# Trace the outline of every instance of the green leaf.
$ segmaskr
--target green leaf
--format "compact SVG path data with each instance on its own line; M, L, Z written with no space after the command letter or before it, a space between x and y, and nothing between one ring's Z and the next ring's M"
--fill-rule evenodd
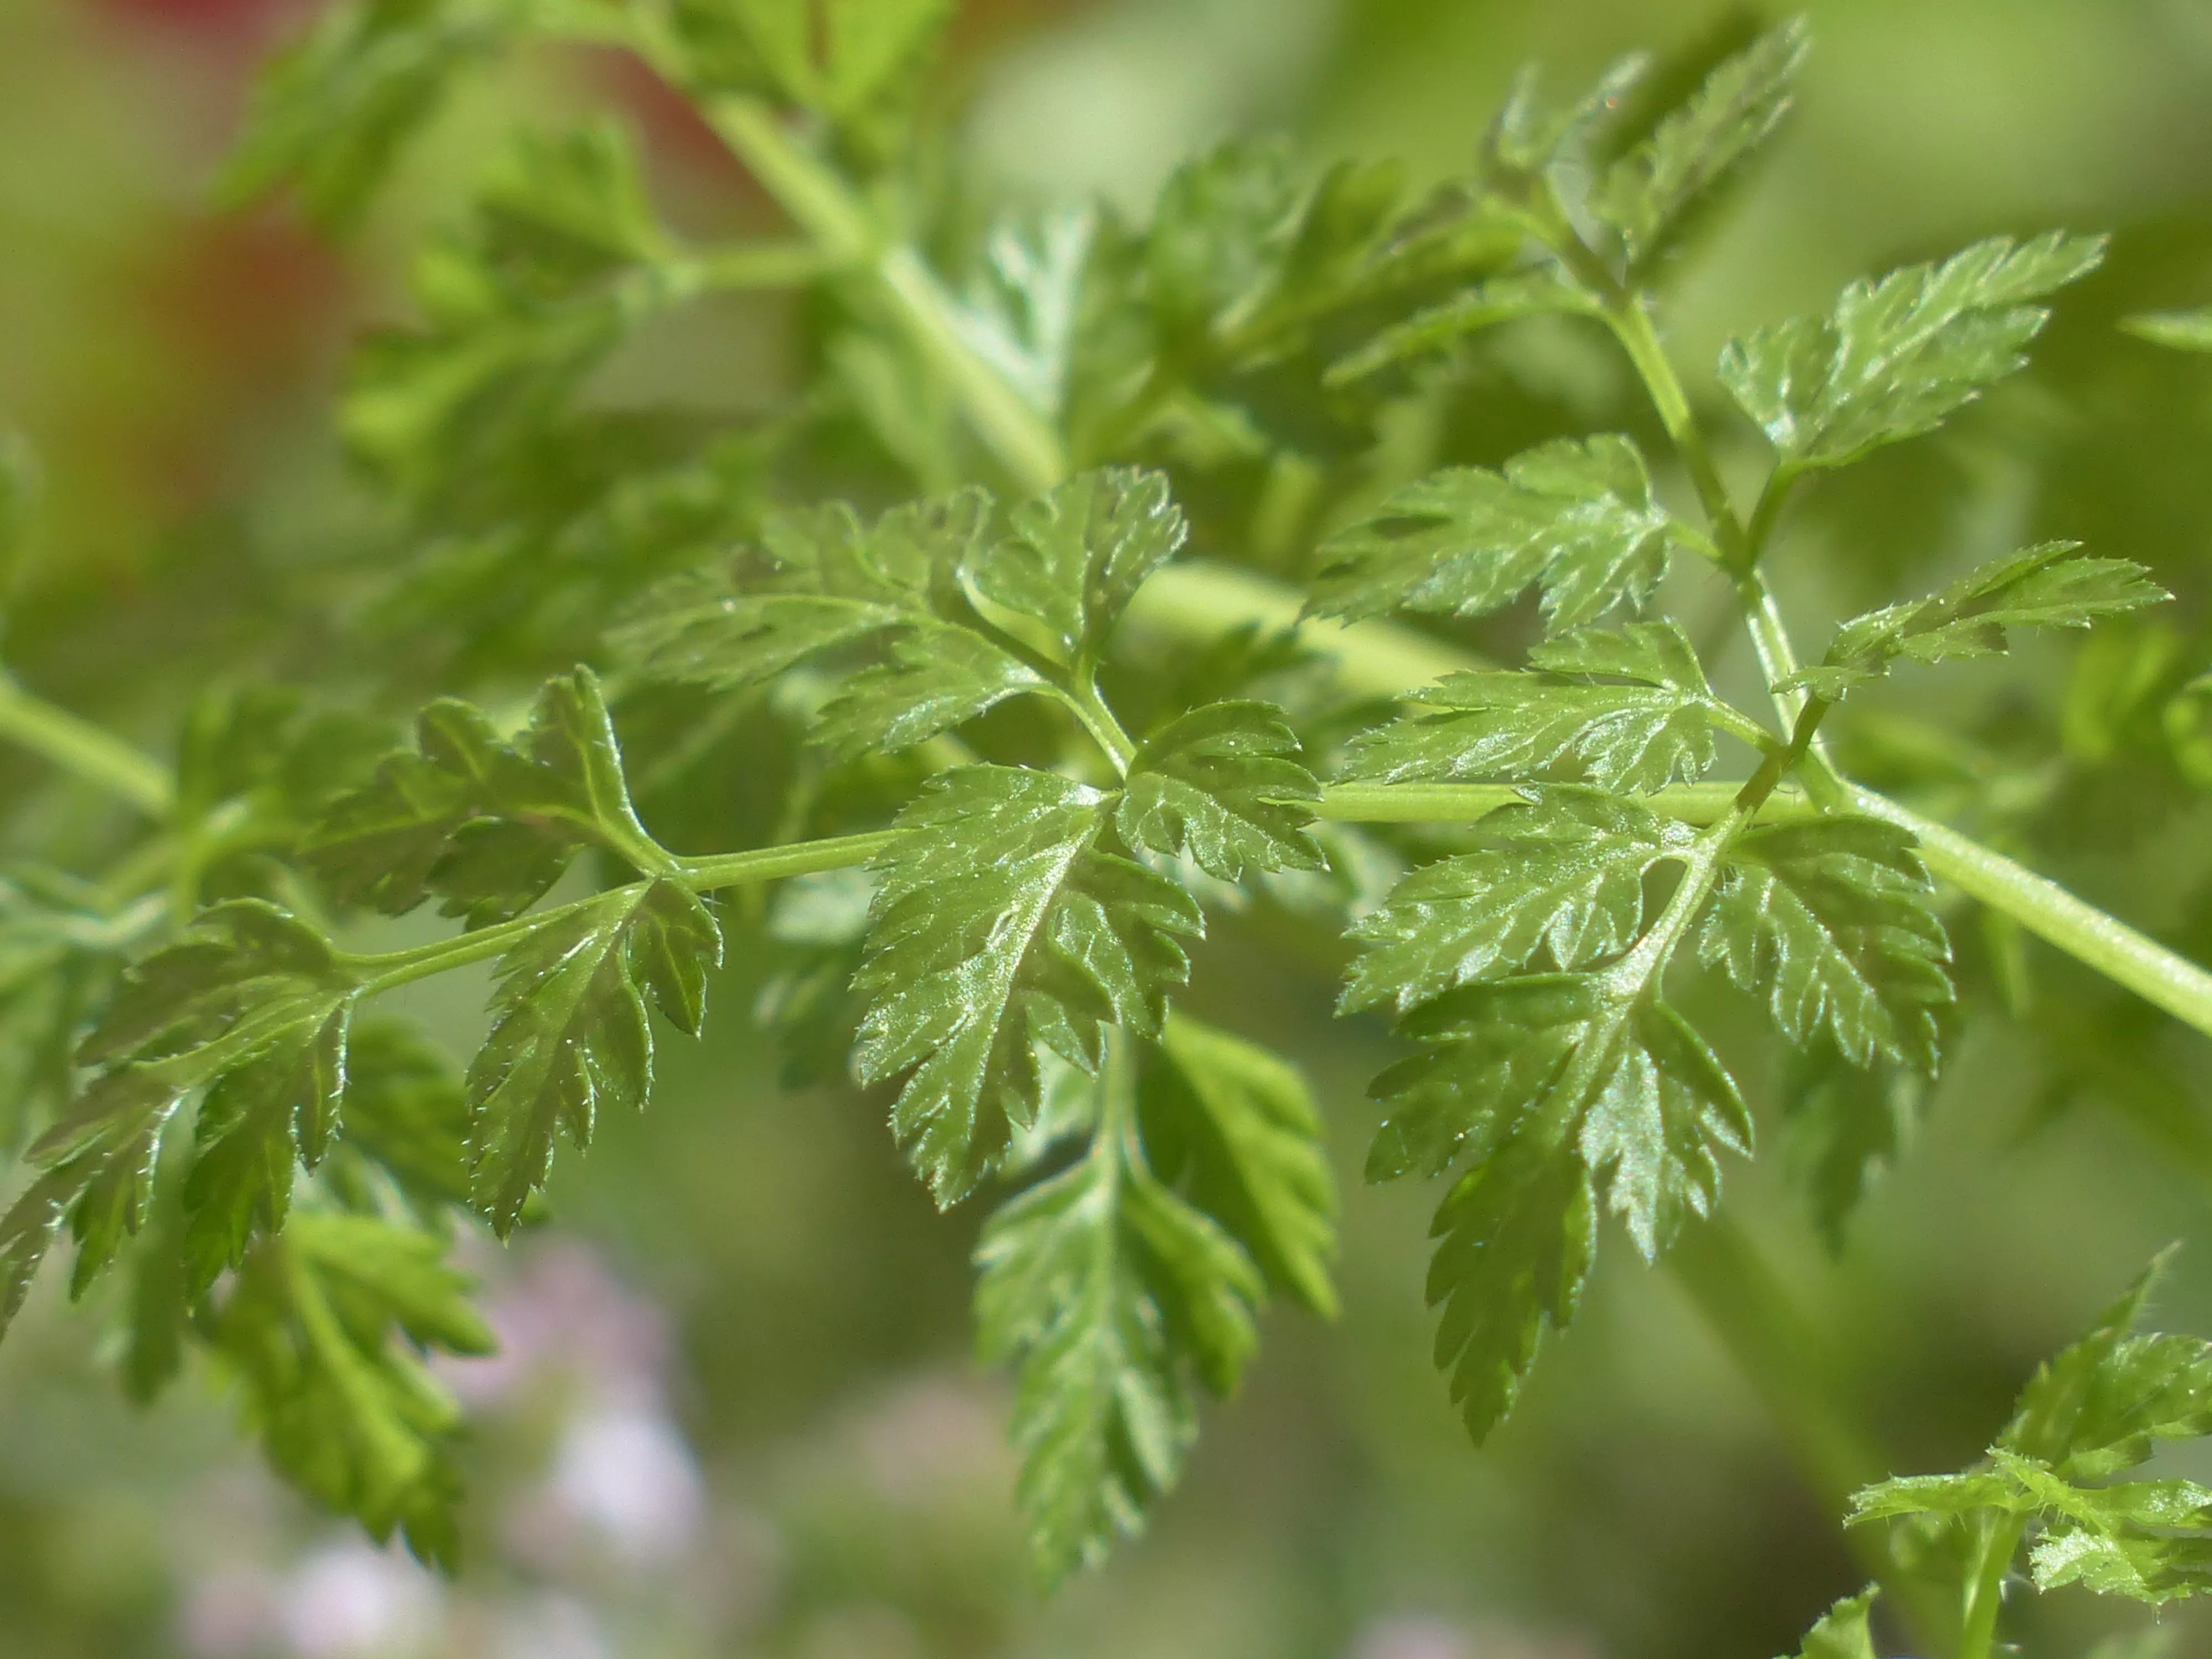
M1880 1061L1864 1069L1849 1065L1828 1043L1817 1043L1791 1057L1783 1086L1785 1163L1808 1194L1814 1223L1832 1251L1842 1253L1848 1222L1880 1176L1896 1161L1924 1108L1927 1079L1910 1067Z
M1277 272L1298 207L1298 192L1285 147L1279 143L1230 143L1193 157L1173 171L1161 186L1144 246L1145 289L1160 352L1172 362L1208 356L1212 331L1238 303L1257 295Z
M890 125L908 101L931 46L953 11L950 0L680 0L673 9L676 27L695 74L717 90L766 94L824 117L872 156L889 148Z
M1514 457L1501 473L1478 467L1445 468L1395 494L1375 514L1333 535L1321 549L1326 562L1308 605L1312 612L1358 619L1401 609L1472 617L1502 609L1533 585L1540 587L1547 632L1559 633L1593 621L1617 605L1643 605L1665 570L1670 549L1685 544L1683 533L1654 498L1642 456L1628 438L1601 434L1585 441L1559 439Z
M2087 1527L2048 1531L2037 1543L2031 1555L2036 1586L2041 1591L2075 1583L2100 1594L2123 1595L2154 1605L2212 1591L2212 1538L2106 1534Z
M1383 331L1330 367L1325 378L1329 385L1344 385L1389 367L1447 349L1469 336L1502 324L1535 315L1601 315L1602 302L1553 265L1512 272L1474 284L1452 299L1425 309Z
M842 504L776 516L763 528L762 556L678 579L658 588L616 635L617 648L648 674L738 691L760 688L801 664L831 673L835 691L822 708L815 738L841 757L912 746L976 716L1012 696L1043 688L1046 680L1020 658L975 629L978 619L959 586L959 571L977 555L988 531L992 503L985 492L972 488L949 497L896 507L866 527Z
M447 1209L465 1207L471 1199L466 1140L470 1109L462 1073L451 1057L406 1021L392 1016L376 1016L356 1021L347 1043L342 1140L325 1176L358 1207L368 1207L374 1195L363 1188L368 1165L379 1166L424 1221L441 1220Z
M1942 264L1905 266L1874 283L1851 283L1826 318L1798 317L1727 343L1719 357L1718 376L1740 408L1765 430L1786 471L1842 466L1882 445L1930 431L1990 385L2025 366L2024 349L2041 330L2049 313L2035 301L2086 275L2102 260L2104 238L2068 236L2053 232L2023 244L2002 236L1975 244Z
M906 833L873 866L879 880L866 958L854 984L872 998L854 1061L862 1081L876 1085L906 1077L891 1117L896 1136L943 1206L962 1198L1004 1155L1012 1130L1031 1121L1038 1096L1036 1049L1042 1046L1089 1070L1099 1064L1102 1026L1111 1024L1147 1036L1160 1031L1168 991L1186 981L1188 960L1176 938L1203 931L1200 910L1178 884L1100 845L1115 797L1052 774L995 766L969 766L940 774L897 820Z
M1096 212L1088 209L1063 209L1030 223L1010 220L994 228L986 247L987 267L951 313L963 343L1040 414L1056 421L1066 406L1083 278L1098 226Z
M492 1334L465 1298L470 1281L442 1263L443 1246L435 1237L366 1217L305 1211L295 1216L282 1237L264 1240L250 1253L212 1322L212 1343L240 1378L245 1417L264 1438L271 1462L288 1478L335 1510L355 1516L380 1541L398 1528L417 1556L450 1569L457 1565L458 1532L453 1511L461 1489L451 1452L461 1422L459 1407L421 1358L424 1349L468 1356L492 1352Z
M1178 1012L1171 1018L1141 1077L1139 1098L1143 1140L1159 1179L1223 1226L1261 1269L1273 1286L1328 1318L1338 1310L1328 1265L1336 1253L1336 1196L1316 1107L1300 1073L1271 1052Z
M442 698L426 706L416 721L416 748L386 757L369 784L331 800L303 841L301 852L343 902L367 902L388 914L403 914L436 892L444 915L465 916L471 928L514 917L544 896L582 847L595 844L647 872L666 868L669 860L639 822L629 799L618 745L599 681L588 668L579 668L544 685L517 744L505 742L483 712L459 699Z
M1649 792L1700 778L1715 763L1713 726L1736 718L1712 693L1691 643L1672 619L1629 624L1619 633L1584 629L1540 645L1529 654L1533 672L1483 672L1452 674L1415 695L1410 714L1355 738L1342 769L1344 778L1390 782L1498 779L1519 782L1564 763L1577 763L1591 784L1606 790Z
M2100 617L2118 614L2171 599L2135 562L2079 556L2075 542L2044 543L1978 568L1936 594L1871 612L1845 622L1838 630L1822 661L1777 683L1778 690L1802 686L1832 702L1883 674L1899 659L1926 663L2002 653L2007 649L2006 629L2030 627L2085 628Z
M1589 210L1620 235L1632 271L1647 268L1674 240L1686 214L1769 137L1791 106L1790 88L1810 49L1802 19L1784 23L1716 68L1689 101L1663 118L1650 136L1610 167L1590 196Z
M2212 307L2141 314L2124 319L2121 325L2125 331L2151 343L2179 349L2203 352L2212 350Z
M470 475L543 428L548 416L617 344L653 317L700 292L707 277L651 216L638 174L635 145L622 128L602 123L552 138L526 137L485 184L471 227L433 242L418 258L411 289L425 325L373 334L358 351L339 422L355 456L404 497L421 504L472 483Z
M1516 1139L1462 1176L1440 1206L1431 1230L1437 1244L1425 1282L1428 1304L1442 1310L1434 1351L1437 1365L1449 1372L1451 1397L1478 1443L1509 1413L1547 1328L1564 1329L1574 1316L1595 1249L1595 1204L1589 1173L1570 1149Z
M1607 121L1649 69L1649 58L1642 53L1618 59L1580 100L1562 109L1547 106L1537 94L1534 70L1524 67L1516 76L1507 99L1486 136L1481 151L1486 180L1510 190L1522 179L1534 178L1565 158Z
M1881 1659L1874 1647L1869 1622L1870 1609L1878 1592L1870 1588L1857 1595L1839 1601L1808 1631L1796 1659Z
M79 1247L70 1290L79 1296L114 1257L125 1238L138 1232L147 1216L162 1133L186 1091L152 1067L130 1067L95 1079L59 1122L33 1146L33 1155L46 1165L0 1219L0 1333L12 1322L64 1221Z
M143 904L114 915L99 891L58 871L25 865L0 876L0 1146L12 1152L69 1097L74 1083L73 1052L87 1016L105 1000L138 931L149 919Z
M1188 532L1182 517L1170 500L1167 478L1160 473L1110 468L1081 474L1013 510L1009 536L973 550L963 570L986 600L1039 624L1060 662L1079 666L1095 662L1108 635L1139 586L1180 550Z
M1540 974L1466 987L1427 1002L1401 1023L1401 1030L1425 1044L1422 1052L1381 1073L1370 1091L1390 1112L1370 1152L1369 1178L1389 1180L1412 1170L1440 1170L1465 1156L1482 1164L1518 1139L1573 1140L1589 1172L1609 1178L1610 1197L1648 1259L1668 1244L1688 1213L1706 1214L1718 1190L1717 1151L1749 1151L1751 1122L1734 1085L1703 1041L1651 992L1602 974Z
M1383 905L1358 922L1350 933L1361 945L1340 1004L1347 1012L1391 1001L1401 1012L1459 986L1497 978L1535 963L1571 971L1624 950L1644 928L1644 878L1656 863L1680 856L1694 837L1685 827L1596 791L1562 787L1546 790L1534 802L1500 808L1476 826L1473 850L1422 866L1403 878Z
M1182 714L1145 741L1130 769L1115 817L1118 832L1127 844L1173 858L1188 858L1209 874L1225 881L1241 881L1246 871L1321 870L1326 862L1307 829L1321 787L1304 763L1300 743L1279 709L1267 703L1245 701L1212 703Z
M350 220L380 185L402 147L441 107L449 84L530 27L544 9L531 0L365 0L327 10L301 40L276 58L261 77L245 133L226 166L221 191L234 202L293 183L316 218L334 222Z
M600 1111L641 1109L651 1092L653 1048L647 1000L684 1033L696 1035L703 1016L705 975L721 963L722 936L712 915L696 896L671 881L652 880L608 891L549 917L499 958L492 1030L467 1071L472 1196L501 1237L513 1231L529 1197L547 1179L557 1134L580 1150L587 1146Z
M1081 1159L1012 1199L990 1219L977 1249L979 1349L986 1361L1018 1364L1012 1435L1024 1458L1016 1498L1029 1522L1036 1563L1048 1583L1101 1558L1115 1537L1140 1531L1149 1504L1174 1484L1196 1428L1188 1370L1220 1394L1232 1389L1255 1344L1253 1313L1266 1291L1260 1272L1234 1239L1214 1221L1170 1192L1148 1168L1131 1121L1132 1103L1113 1097L1133 1085L1114 1059L1099 1079L1096 1133Z
M285 1042L246 1065L228 1072L206 1091L195 1127L196 1156L185 1179L182 1197L185 1217L182 1238L187 1295L197 1300L222 1271L239 1265L253 1235L281 1231L289 1210L295 1166L319 1162L337 1127L348 1072L348 1024L353 1005L349 995L318 1025L302 1023Z
M1872 818L1842 815L1748 829L1728 848L1720 885L1706 912L1699 943L1700 958L1723 969L1738 988L1763 995L1778 1027L1791 1042L1803 1048L1824 1033L1841 1054L1863 1067L1886 1057L1932 1076L1938 1064L1936 1013L1954 1002L1948 935L1931 903L1932 885L1908 833Z

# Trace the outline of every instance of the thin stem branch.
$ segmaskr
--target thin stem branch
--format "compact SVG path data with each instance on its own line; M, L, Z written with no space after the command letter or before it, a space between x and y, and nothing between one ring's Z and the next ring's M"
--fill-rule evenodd
M1108 706L1086 672L1074 675L1066 690L1066 702L1093 739L1107 755L1119 776L1126 777L1137 756L1138 747Z
M174 789L169 773L155 761L103 728L24 690L13 678L0 672L0 738L34 752L69 773L123 799L152 819L165 819L174 808Z
M1327 785L1316 816L1328 821L1376 823L1469 823L1505 805L1528 799L1521 788L1512 785L1432 783L1350 784ZM1698 825L1712 824L1730 815L1744 787L1730 782L1670 786L1644 798L1645 804L1661 816ZM1759 802L1760 815L1771 820L1814 815L1819 810L1799 793L1778 788Z
M1957 1659L1988 1659L1995 1644L1996 1620L2002 1606L2003 1584L2009 1574L2027 1523L2020 1517L1989 1521L1977 1541L1977 1555L1972 1575L1966 1584L1961 1632Z

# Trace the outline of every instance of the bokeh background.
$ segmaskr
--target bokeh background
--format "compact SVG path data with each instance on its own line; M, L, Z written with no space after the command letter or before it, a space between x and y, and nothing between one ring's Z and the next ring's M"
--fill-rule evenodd
M1243 1398L1212 1412L1189 1476L1145 1540L1048 1601L1030 1585L1012 1516L1002 1383L968 1357L968 1213L939 1218L896 1158L875 1102L833 1088L786 1093L740 1010L754 989L737 966L707 1043L675 1051L651 1111L560 1168L551 1228L474 1255L503 1351L451 1374L476 1413L470 1570L452 1583L307 1510L264 1473L211 1378L197 1374L143 1415L119 1403L106 1328L45 1285L0 1355L0 1652L9 1658L651 1659L699 1655L968 1659L1765 1659L1862 1577L1781 1431L1676 1277L1609 1249L1576 1328L1548 1349L1519 1417L1476 1453L1431 1370L1420 1287L1428 1193L1358 1183L1379 1032L1331 1022L1326 980L1231 930L1201 973L1201 1006L1298 1057L1324 1103L1345 1187L1341 1321L1277 1316ZM405 250L453 204L507 122L612 101L647 131L664 203L696 222L751 223L769 210L681 112L620 64L554 55L500 73L444 117L363 229L332 244L282 208L216 212L207 192L261 54L306 16L295 0L0 0L0 419L36 443L47 507L13 582L5 659L40 690L164 748L188 689L217 675L283 674L319 649L296 596L377 545L378 513L348 478L327 413L356 331L402 313ZM1705 365L1727 334L1825 301L1844 278L2004 230L2113 228L2112 264L2066 302L2038 367L1936 440L1895 449L1833 487L1778 558L1777 584L1808 619L1887 599L1965 556L2053 534L2150 563L2185 601L2170 623L2173 660L2202 668L2212 536L2212 363L2160 356L2112 327L2129 311L2212 301L2212 8L2197 0L1838 1L1812 6L1818 53L1789 134L1674 279L1678 358ZM1861 1409L1899 1472L1957 1467L1985 1444L2020 1382L2169 1240L2191 1237L2160 1305L2168 1327L2212 1333L2212 1133L2203 1047L1958 911L1967 965L2007 993L1973 1017L1907 1158L1832 1256L1776 1160L1731 1172L1728 1208L1805 1317L1787 1339ZM1460 171L1516 65L1539 58L1563 87L1632 46L1680 47L1735 15L1666 0L970 0L941 75L957 148L1009 198L1145 200L1176 160L1225 133L1284 131L1306 158L1396 154L1426 179ZM1872 714L1845 732L1872 767L1970 803L2010 845L2143 925L2212 957L2212 908L2197 897L2212 813L2147 758L2131 709L2089 684L2069 646L1943 684L1954 747L1932 757ZM1611 365L1542 335L1485 349L1450 414L1459 453L1494 461L1535 436L1642 419ZM621 370L726 410L772 406L799 374L792 314L769 299L732 305ZM27 761L0 756L11 839L49 842L88 809ZM2033 1612L2033 1652L2069 1656L2145 1621L2069 1595ZM2178 1653L2212 1633L2170 1614ZM1927 680L1887 707L1929 714Z

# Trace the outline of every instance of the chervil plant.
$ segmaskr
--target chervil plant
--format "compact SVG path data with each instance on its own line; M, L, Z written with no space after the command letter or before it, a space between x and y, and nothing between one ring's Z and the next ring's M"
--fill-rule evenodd
M2127 550L2031 545L1844 623L1804 653L1764 568L1826 476L1934 429L2009 374L2105 245L2094 235L2002 236L1847 286L1828 310L1752 329L1686 382L1663 337L1663 287L1701 217L1784 124L1808 43L1787 24L1719 61L1679 103L1645 94L1633 59L1565 106L1519 84L1463 181L1412 201L1393 167L1347 161L1311 176L1277 149L1230 144L1176 171L1143 223L1088 205L973 224L921 157L935 0L349 0L271 69L229 183L349 220L454 79L534 41L629 52L686 100L782 210L789 234L724 244L680 234L659 217L623 125L526 133L416 266L416 319L363 343L337 420L396 526L387 561L315 600L377 666L343 684L210 690L161 761L9 684L0 732L112 794L141 825L103 868L26 864L0 888L0 1109L27 1150L0 1235L0 1317L58 1253L76 1295L118 1270L125 1387L150 1396L196 1346L216 1358L276 1468L320 1501L450 1565L457 1547L456 1406L425 1360L489 1343L448 1248L466 1227L507 1235L535 1214L560 1142L584 1152L600 1115L647 1104L659 1044L699 1030L720 965L759 963L794 1081L847 1075L883 1099L895 1139L938 1203L991 1205L976 1255L979 1345L1013 1372L1020 1504L1045 1578L1099 1559L1176 1484L1204 1394L1233 1394L1273 1298L1334 1313L1334 1195L1316 1100L1285 1060L1180 1006L1207 931L1262 918L1343 963L1342 1012L1389 1020L1401 1053L1376 1079L1369 1178L1439 1180L1427 1292L1445 1384L1478 1443L1507 1414L1589 1282L1608 1216L1649 1260L1693 1228L1723 1253L1723 1170L1753 1153L1757 1053L1731 1054L1693 1012L1738 993L1771 1023L1792 1158L1831 1237L1889 1159L1966 1015L1951 934L1971 900L2000 939L2034 934L2174 1022L2212 1034L2212 975L1968 834L1851 776L1828 738L1869 685L2165 602ZM2156 1441L2212 1432L2212 1357L2195 1339L2132 1334L2149 1282L2038 1376L1983 1466L1861 1490L1853 1535L1925 1650L1984 1659L2019 1550L2036 1581L2163 1601L2212 1584L2212 1492L2174 1480L2109 1486ZM1645 430L1559 435L1492 466L1441 463L1402 435L1484 334L1546 319L1611 342L1650 398ZM790 406L738 422L586 396L594 371L665 313L757 288L799 290L810 386ZM2100 669L2152 712L2164 763L2203 787L2205 680L2124 636ZM479 963L493 973L487 1035L463 1068L379 1000ZM1681 593L1741 621L1758 668L1741 686L1663 601ZM1814 1627L1807 1659L1871 1659L1870 1591ZM430 906L459 925L394 949L366 920ZM33 470L0 452L0 538L28 512ZM2200 313L2140 319L2151 341L2212 346Z

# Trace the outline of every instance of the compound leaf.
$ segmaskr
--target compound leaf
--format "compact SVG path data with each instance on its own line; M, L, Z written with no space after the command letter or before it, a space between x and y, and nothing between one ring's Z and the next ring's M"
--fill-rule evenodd
M473 1200L503 1237L516 1225L528 1196L547 1179L557 1134L585 1148L601 1110L641 1108L650 1094L653 1052L648 1001L685 1034L696 1035L702 1018L705 974L721 962L722 934L699 897L672 881L653 880L604 892L533 930L500 958L492 1030L467 1071Z
M1355 738L1341 774L1348 779L1394 782L1499 779L1520 782L1560 763L1577 763L1590 782L1603 790L1650 792L1701 777L1714 763L1713 725L1733 715L1713 695L1690 642L1671 619L1629 624L1618 633L1583 629L1541 644L1530 654L1533 672L1482 672L1452 674L1416 694L1408 715Z
M1734 400L1766 434L1786 471L1843 466L1878 447L1931 430L1991 384L2025 366L2024 349L2041 330L2049 313L2036 301L2087 274L2103 258L2104 238L2069 236L2054 231L2023 244L2002 236L1976 244L1942 264L1905 266L1874 283L1853 282L1826 318L1798 317L1730 342L1723 349L1717 372Z
M451 1452L460 1423L459 1407L421 1358L425 1349L468 1356L492 1352L493 1335L465 1297L470 1281L444 1264L442 1243L432 1235L368 1217L315 1211L295 1214L282 1237L264 1239L250 1252L212 1322L212 1343L240 1377L246 1419L263 1437L272 1464L331 1509L355 1516L380 1541L399 1529L419 1558L451 1568L457 1565L458 1534L453 1511L461 1487Z
M1932 885L1909 834L1876 819L1843 815L1753 828L1735 837L1728 850L1723 878L1706 913L1699 947L1702 960L1722 967L1741 989L1763 994L1778 1027L1795 1045L1808 1046L1823 1032L1840 1053L1862 1067L1888 1058L1932 1076L1937 1062L1936 1013L1953 1001L1948 936L1931 905Z
M1100 1063L1101 1027L1112 1024L1149 1036L1161 1030L1168 990L1186 980L1188 961L1176 937L1202 932L1200 912L1177 884L1098 845L1114 798L1054 774L998 766L968 766L939 775L897 820L907 834L880 858L866 955L854 984L872 998L854 1060L862 1081L878 1084L907 1076L891 1115L895 1132L941 1205L961 1198L1003 1157L1012 1129L1030 1122L1037 1098L1036 1048L1041 1044L1088 1070Z
M1536 962L1565 969L1579 969L1624 949L1644 927L1644 878L1656 863L1678 855L1693 837L1685 827L1595 790L1563 787L1546 790L1531 803L1507 805L1480 821L1473 850L1419 867L1401 881L1384 904L1356 923L1350 934L1363 946L1348 979L1341 1006L1350 1011L1391 1001L1401 1012L1459 986L1499 977Z
M1558 439L1516 456L1499 472L1474 466L1440 470L1392 495L1375 514L1333 535L1322 547L1325 562L1308 605L1313 612L1357 620L1401 608L1469 617L1499 610L1533 585L1540 588L1547 631L1558 633L1589 623L1617 605L1641 606L1664 573L1670 548L1683 544L1683 532L1655 499L1642 456L1630 439L1602 434L1586 440Z
M1321 795L1320 786L1303 763L1301 745L1280 710L1265 702L1241 701L1212 703L1183 714L1145 742L1130 769L1115 818L1119 833L1127 844L1170 857L1188 857L1209 874L1232 883L1251 871L1319 870L1326 861L1305 827Z
M2040 544L1981 567L1933 596L1884 608L1850 620L1839 627L1822 661L1779 682L1779 688L1803 687L1832 702L1885 673L1899 659L1925 663L2002 653L2007 649L2006 629L2028 627L2086 628L2094 620L2170 599L2135 562L2079 556L2075 542Z
M1831 1045L1821 1042L1796 1054L1789 1065L1783 1089L1785 1162L1808 1192L1814 1224L1832 1252L1842 1253L1847 1224L1876 1180L1896 1159L1923 1108L1927 1079L1910 1066L1878 1060L1863 1068L1847 1064Z
M1652 133L1611 166L1591 194L1592 213L1619 233L1632 270L1645 268L1669 245L1688 212L1770 137L1791 106L1790 88L1809 51L1808 30L1802 18L1783 24L1716 67L1692 98L1662 118Z

